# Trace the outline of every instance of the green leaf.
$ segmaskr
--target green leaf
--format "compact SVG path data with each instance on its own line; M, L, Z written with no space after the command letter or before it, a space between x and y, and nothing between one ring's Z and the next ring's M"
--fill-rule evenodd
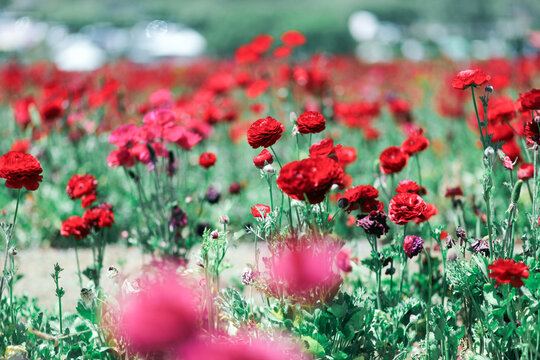
M318 357L321 357L325 355L325 351L322 345L310 336L302 336L301 339L305 343L306 347L310 353Z

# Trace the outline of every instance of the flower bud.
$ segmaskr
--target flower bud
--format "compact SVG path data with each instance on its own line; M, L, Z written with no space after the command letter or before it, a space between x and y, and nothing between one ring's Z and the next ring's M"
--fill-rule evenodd
M485 92L490 94L493 93L494 89L493 86L486 86L484 89Z
M220 217L219 220L221 224L228 224L230 220L228 216L224 215Z
M275 172L275 170L273 166L269 164L263 167L263 172L267 173L268 174L274 174Z
M215 231L212 231L210 235L212 239L217 239L219 237L219 233L218 232L214 230Z

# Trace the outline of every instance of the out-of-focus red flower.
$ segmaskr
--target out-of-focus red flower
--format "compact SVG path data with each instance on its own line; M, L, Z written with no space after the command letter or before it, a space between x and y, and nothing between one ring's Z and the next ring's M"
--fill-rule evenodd
M263 149L260 154L254 157L253 160L254 165L258 168L261 169L267 164L272 164L274 159L273 155L266 149Z
M255 52L261 54L269 50L274 40L272 36L267 34L262 34L258 35L254 38L253 39L250 44L251 49Z
M421 216L426 210L426 204L422 198L419 195L411 193L398 193L390 200L389 209L389 217L391 221L399 225L403 225Z
M519 166L519 167L517 171L517 178L525 181L534 177L534 165L529 163L524 163Z
M273 56L277 59L285 58L291 55L292 53L292 49L289 47L285 46L281 46L276 48L275 48L273 52Z
M77 240L83 239L89 235L91 229L87 222L83 218L79 216L72 216L62 222L61 228L60 230L60 234L65 237L73 237Z
M199 160L199 165L207 169L213 166L214 166L215 162L216 162L217 158L215 154L210 152L205 152L200 155Z
M119 127L112 132L109 137L109 143L116 145L118 147L130 147L138 130L136 125L132 124L127 124Z
M237 63L242 64L253 63L259 60L260 56L260 55L256 50L256 49L249 44L245 44L247 45L242 45L237 48L235 52L235 59Z
M115 223L114 216L111 205L104 203L86 210L83 215L83 219L87 225L96 229L105 227L109 228Z
M351 259L351 255L352 251L349 249L342 248L338 253L336 257L336 262L339 269L344 272L351 272L352 270ZM354 220L353 224L353 226L355 222Z
M269 116L258 120L253 123L248 130L247 135L248 144L254 148L262 147L268 147L273 145L281 138L281 134L285 131L285 127L279 122L275 119Z
M64 110L64 99L59 97L54 98L46 101L40 106L39 111L41 118L44 123L50 123L62 117Z
M489 278L496 279L496 287L502 284L510 283L514 287L519 288L524 285L523 279L527 279L529 276L528 267L522 262L516 262L512 259L498 259L488 266L488 268L490 271Z
M267 214L271 212L271 208L269 206L262 204L258 204L251 207L251 213L254 217L259 218L264 218L268 215Z
M319 203L324 200L326 194L334 184L343 184L344 172L337 162L327 158L306 159L292 162L283 166L277 180L278 187L285 193L294 199L302 201L308 200L312 204Z
M342 147L336 148L336 156L339 164L344 168L351 164L357 160L357 152L355 148L353 147L348 146L344 146Z
M306 111L299 116L297 120L297 124L298 132L302 134L309 134L322 132L326 128L325 125L326 121L322 114L315 111Z
M520 94L519 99L524 110L536 110L540 109L540 89L533 89L523 94Z
M20 189L24 186L29 191L33 191L37 190L43 177L40 175L43 171L39 162L35 157L29 154L20 152L10 151L0 157L0 178L6 179L5 185L9 188L16 189Z
M29 109L30 105L36 103L32 97L26 97L21 99L17 100L13 103L13 109L14 117L15 121L21 128L26 129L31 122L31 117Z
M83 175L74 174L70 179L67 184L66 188L66 192L71 200L77 199L81 199L83 208L90 206L96 199L96 191L98 182L95 177L89 174Z
M260 80L256 80L249 85L246 89L246 96L251 99L253 99L258 97L264 93L268 88L269 84L268 80L264 79L258 79Z
M134 160L132 155L128 148L121 148L111 152L107 157L107 163L110 168L114 168L120 166L126 167L130 167L134 166Z
M396 146L391 146L383 151L380 155L379 159L380 163L380 169L383 174L392 174L400 172L407 164L408 160L408 154L402 151L400 147Z
M456 75L452 81L452 86L456 89L465 89L471 86L479 86L484 84L491 80L491 77L481 70L479 69L468 69L460 72Z
M30 140L26 139L16 139L13 143L10 149L10 151L26 153L29 150L30 146Z
M451 187L446 189L445 196L446 198L450 197L463 196L463 191L461 187L459 186L455 187Z
M144 289L136 293L132 293L120 300L120 317L118 326L119 334L127 340L128 346L134 352L145 355L156 354L162 354L171 351L196 337L199 332L199 317L197 295L194 291L182 283L174 272L161 274L157 280L143 282Z
M300 46L306 43L306 39L304 35L300 32L296 30L285 31L281 36L281 40L286 46L291 47L295 47Z
M421 135L413 135L406 139L401 145L401 149L406 153L410 155L423 151L427 149L429 145L429 140L425 136Z

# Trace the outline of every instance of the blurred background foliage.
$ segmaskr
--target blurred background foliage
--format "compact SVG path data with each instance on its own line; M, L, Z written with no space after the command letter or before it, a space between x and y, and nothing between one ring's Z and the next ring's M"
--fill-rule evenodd
M230 55L239 44L246 43L259 33L267 33L278 37L286 29L298 29L307 35L306 51L353 52L356 43L348 30L348 17L356 11L368 11L376 15L379 21L390 22L398 26L407 27L415 23L428 22L441 24L449 27L452 32L469 39L481 39L492 35L496 25L500 33L501 22L509 22L521 22L528 28L540 29L540 0L438 0L434 1L416 0L343 0L335 1L313 0L206 0L202 1L182 0L0 0L0 6L4 11L20 16L28 16L42 21L62 23L74 32L90 24L105 23L120 27L129 27L138 22L157 19L184 24L200 32L207 41L207 53L211 55Z

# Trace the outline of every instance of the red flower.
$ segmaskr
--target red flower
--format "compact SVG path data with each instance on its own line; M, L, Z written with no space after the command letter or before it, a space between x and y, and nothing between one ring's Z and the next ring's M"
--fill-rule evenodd
M523 94L520 94L519 100L524 110L535 110L540 109L540 89L533 89Z
M253 51L260 54L265 52L269 50L272 45L273 41L274 40L272 36L267 34L261 34L259 35L258 35L251 41L250 46Z
M467 69L469 70L464 70L458 73L455 77L452 82L452 86L457 89L465 89L470 86L478 86L482 85L491 80L491 77L481 70L477 69Z
M326 121L322 114L315 111L306 111L299 116L297 120L297 126L298 130L301 134L305 134L318 133L325 130L325 123Z
M363 213L368 213L372 211L378 210L382 210L383 206L382 202L376 200L379 194L377 189L370 185L359 185L346 190L344 194L341 198L347 199L348 207L346 208L346 212L349 213L352 211L360 208Z
M111 152L107 157L107 163L110 168L114 168L120 166L130 167L134 166L134 160L132 155L128 148L121 148Z
M70 179L67 184L66 191L71 200L78 199L82 199L82 207L85 208L91 205L96 199L96 190L98 183L94 176L89 174L83 175L74 174Z
M338 161L339 164L344 168L352 163L357 160L357 152L355 148L353 147L346 146L342 147L336 148L337 152L336 154Z
M41 176L42 170L40 163L35 157L29 154L20 152L11 151L0 157L0 178L6 179L5 185L9 188L16 189L20 189L24 186L27 190L32 191L37 190L43 177Z
M402 151L403 151L409 155L412 155L419 152L423 151L427 149L429 145L429 140L425 136L421 135L413 135L408 138L402 143L401 147Z
M62 222L60 233L61 235L67 237L71 236L78 240L84 239L85 237L89 235L91 229L87 222L83 218L79 216L73 216Z
M420 195L425 194L425 190L421 187L415 182L411 180L402 180L395 189L396 193L415 193Z
M400 147L396 146L391 146L383 151L380 155L379 159L380 163L380 169L383 174L391 174L400 172L407 164L408 158L409 157L406 153L402 151Z
M249 85L246 90L246 96L249 98L253 99L258 97L264 93L267 89L269 85L268 81L264 79L258 79L260 80L256 80Z
M527 279L529 276L528 267L522 262L516 262L512 259L497 259L493 263L487 267L492 272L489 274L489 278L495 278L497 283L496 287L501 284L510 283L514 287L518 288L524 285L523 279Z
M391 200L389 206L389 217L391 221L399 225L403 225L421 216L426 210L426 204L424 201L419 195L410 193L397 193Z
M523 135L527 137L527 141L531 143L535 143L540 145L540 125L535 121L530 121L525 124L525 129L524 127Z
M292 49L288 47L284 46L283 46L275 48L273 54L276 59L285 58L291 55L292 51Z
M333 159L333 160L337 160L336 156L338 151L341 147L341 145L334 146L334 141L328 138L313 144L309 149L309 158L324 157L329 157Z
M327 158L318 158L312 159L310 158L299 161L295 161L285 165L282 169L277 180L277 185L281 190L292 198L301 201L305 201L306 197L311 204L319 203L324 200L326 194L335 183L339 185L343 184L344 172L337 162Z
M447 188L446 190L445 195L446 198L450 197L463 196L463 191L460 186L458 186L456 187Z
M305 36L300 32L295 30L291 30L282 34L281 39L282 42L286 45L290 47L296 47L305 44L306 40Z
M126 146L130 147L136 134L138 130L137 126L133 124L128 124L119 127L112 132L109 137L109 143L113 144L119 147L126 147Z
M51 122L59 118L63 115L63 107L64 99L57 97L43 103L39 110L41 117L42 121L46 123Z
M416 224L419 224L423 222L427 221L433 216L437 215L438 211L437 207L435 205L428 203L426 203L426 208L421 215L413 220Z
M260 154L254 157L253 160L254 165L258 168L261 169L267 164L272 164L274 159L272 154L266 149L263 149Z
M210 152L205 152L200 155L199 160L199 165L207 169L213 166L216 162L217 158L215 154Z
M26 139L18 139L14 141L10 149L10 151L21 152L25 153L28 152L30 145L30 140Z
M530 179L534 177L534 168L533 164L526 163L522 163L519 167L517 171L517 178L522 180L526 180Z
M93 207L86 210L83 215L83 219L87 225L92 227L96 229L105 227L109 228L115 223L114 216L111 205L105 203L97 206L98 207Z
M271 208L269 206L261 204L258 204L251 207L251 213L254 217L259 218L264 218L268 215L267 214L271 212Z
M268 147L273 145L281 138L281 134L284 132L285 128L282 124L272 117L268 116L268 117L256 121L252 124L248 130L247 134L248 144L254 148L263 147Z

